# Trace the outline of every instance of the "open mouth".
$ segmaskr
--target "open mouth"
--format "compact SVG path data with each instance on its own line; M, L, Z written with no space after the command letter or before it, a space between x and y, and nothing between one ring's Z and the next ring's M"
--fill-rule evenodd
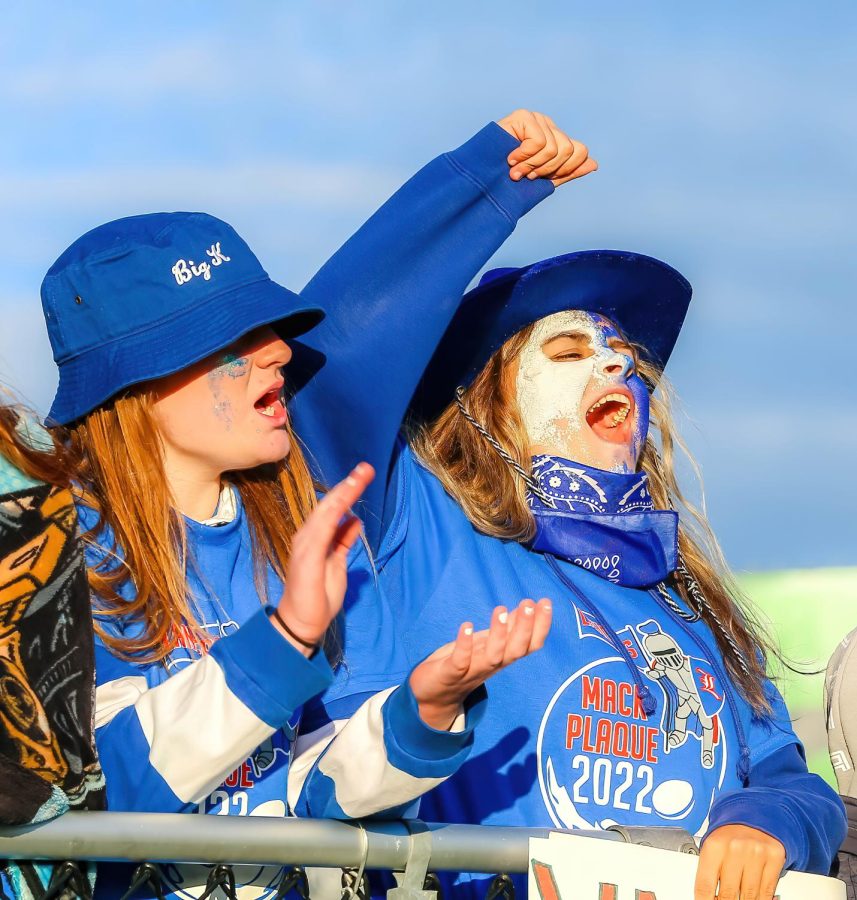
M272 388L262 395L254 404L255 409L262 415L272 419L285 421L286 415L286 409L283 401L282 390L282 384Z
M597 437L603 440L615 443L624 443L630 439L633 420L634 405L632 399L628 394L613 392L603 396L590 407L585 416L587 423Z

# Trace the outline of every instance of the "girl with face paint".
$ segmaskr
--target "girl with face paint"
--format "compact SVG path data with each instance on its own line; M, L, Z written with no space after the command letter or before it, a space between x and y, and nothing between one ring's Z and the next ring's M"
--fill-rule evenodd
M532 453L562 456L599 469L627 473L633 472L648 430L648 392L636 372L633 351L611 322L598 315L580 311L566 311L546 317L535 324L518 358L509 368L510 372L517 370L515 381L516 402Z
M288 800L328 816L403 815L417 796L456 770L467 757L485 701L484 680L541 647L551 621L544 605L525 600L514 612L497 608L484 628L465 621L411 667L397 651L393 613L377 585L351 509L371 482L374 470L358 456L327 492L311 477L284 403L297 339L321 322L323 310L271 281L245 242L224 222L201 213L155 213L106 223L73 243L49 270L41 290L61 382L49 418L64 437L83 530L96 633L96 738L111 810L285 816ZM540 153L529 116L514 114L503 129L493 124L462 147L423 169L415 178L424 235L412 230L427 253L444 253L448 239L474 248L459 264L468 279L509 232L511 211L499 216L493 199L472 186L494 180L507 192L521 176L506 157L528 140L521 161ZM278 896L281 867L237 867L241 897ZM163 869L167 896L202 894L210 874L206 867L177 865ZM129 867L105 865L97 888L104 897L118 897L128 888ZM372 222L376 233L401 233L398 194ZM513 209L516 219L550 191L526 187ZM360 257L365 268L387 254L383 239ZM310 778L304 757L316 758L324 756ZM552 173L566 164L566 155L554 152ZM289 794L288 779L297 775L297 788Z
M386 491L367 512L380 583L397 608L402 645L410 660L426 653L427 636L444 634L451 612L484 622L497 598L551 597L554 622L542 652L497 676L469 763L422 799L420 815L428 821L602 829L614 824L683 827L703 843L694 899L773 897L779 875L786 868L827 874L846 829L842 806L834 792L808 770L782 700L766 673L769 642L741 607L706 522L683 500L673 470L674 435L662 371L675 343L690 299L690 287L679 273L655 259L620 251L589 251L488 274L452 314L412 304L374 306L369 324L387 337L383 377L363 401L353 380L346 401L358 411L327 436L297 400L298 421L309 423L314 453L334 472L355 428L391 434L388 382L410 398L406 428L391 447L377 441L373 453ZM454 896L479 897L485 892L484 876L463 873L455 880ZM440 336L433 358L415 363L408 349L426 332ZM324 269L303 295L310 300L332 275Z

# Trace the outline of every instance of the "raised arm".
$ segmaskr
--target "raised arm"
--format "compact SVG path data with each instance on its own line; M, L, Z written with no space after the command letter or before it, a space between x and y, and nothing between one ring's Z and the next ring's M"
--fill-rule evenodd
M377 480L367 491L361 511L370 545L376 547L381 534L381 517L395 439L415 387L471 279L511 233L519 218L552 192L554 186L593 170L596 166L584 145L570 141L547 117L520 110L497 123L490 123L462 146L433 160L397 191L325 265L303 290L303 298L328 310L327 319L297 346L292 367L299 389L291 407L297 431L306 444L322 479L330 483L342 476L358 458L368 460L379 471Z

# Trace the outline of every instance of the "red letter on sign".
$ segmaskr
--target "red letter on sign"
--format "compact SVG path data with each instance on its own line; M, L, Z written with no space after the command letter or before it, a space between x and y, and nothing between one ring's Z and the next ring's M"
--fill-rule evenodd
M550 865L533 860L532 865L537 887L541 900L561 900L557 885Z
M562 900L550 865L532 860L533 873L535 878L540 900ZM598 900L618 900L618 889L616 884L606 883L599 883L599 889ZM657 900L655 892L637 889L635 893L635 900Z

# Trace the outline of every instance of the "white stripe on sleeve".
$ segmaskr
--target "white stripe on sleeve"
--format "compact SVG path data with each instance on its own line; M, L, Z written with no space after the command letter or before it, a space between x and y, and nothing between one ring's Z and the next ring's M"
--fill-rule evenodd
M274 729L254 714L228 687L224 672L213 657L207 656L185 667L163 683L147 690L143 677L127 677L108 682L98 688L96 696L96 722L106 724L124 708L133 706L150 749L149 760L176 796L184 803L199 803L243 762L256 747L273 734Z
M306 780L322 754L336 735L340 733L348 723L347 718L330 722L318 729L305 735L299 735L294 745L293 759L289 768L287 797L290 810L296 810L300 795Z
M297 744L289 780L289 799L291 808L295 808L302 787L313 764L317 762L319 771L331 779L335 786L335 799L345 815L356 819L409 803L446 779L442 778L416 777L394 767L387 759L382 711L385 702L396 687L378 693L363 703L349 719L332 723L300 739ZM463 731L465 718L461 714L450 730Z
M148 684L145 676L126 676L104 683L96 688L95 699L94 725L96 730L106 725L120 712L124 709L135 704L140 697L148 690Z

